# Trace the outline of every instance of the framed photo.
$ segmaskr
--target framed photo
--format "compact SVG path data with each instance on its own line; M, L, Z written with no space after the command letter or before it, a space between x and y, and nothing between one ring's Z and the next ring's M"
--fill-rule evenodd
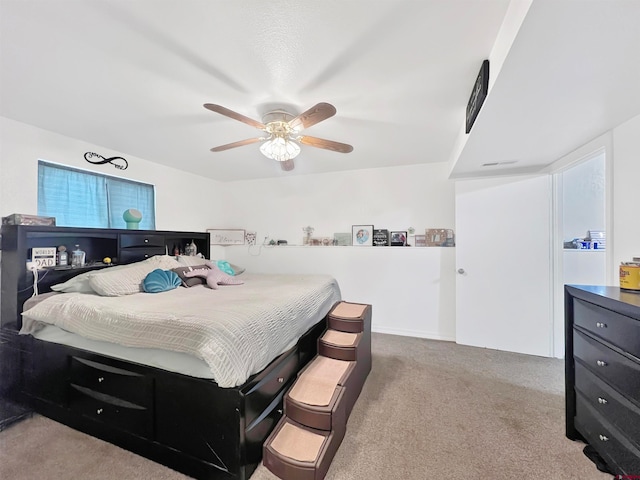
M352 225L352 245L357 246L372 246L373 234L373 225Z
M373 246L389 246L389 231L386 229L373 229Z
M390 245L393 246L407 246L407 231L394 231L390 232Z
M352 244L352 237L351 233L347 232L341 233L343 232L337 232L339 233L334 233L334 245L341 246L351 246Z
M245 244L245 229L207 229L207 231L210 235L210 245L241 245Z
M433 246L450 247L455 246L455 240L454 233L452 229L434 229L425 229L426 239L426 246Z

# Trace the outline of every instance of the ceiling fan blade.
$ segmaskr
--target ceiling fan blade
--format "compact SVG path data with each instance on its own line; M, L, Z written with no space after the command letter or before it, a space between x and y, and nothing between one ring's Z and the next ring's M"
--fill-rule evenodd
M202 105L207 109L212 111L242 122L249 125L259 129L264 130L266 125L258 121L245 116L241 114L228 109L219 105L207 103L207 104Z
M336 114L336 110L334 106L328 103L319 103L288 122L291 128L296 130L300 130L307 128L331 117Z
M252 138L239 141L219 146L209 149L213 152L219 152L238 147L255 143L264 140L260 137L258 138Z
M301 136L298 140L300 143L311 146L330 150L341 153L349 153L353 151L353 146L335 141L327 140L315 137L305 136Z

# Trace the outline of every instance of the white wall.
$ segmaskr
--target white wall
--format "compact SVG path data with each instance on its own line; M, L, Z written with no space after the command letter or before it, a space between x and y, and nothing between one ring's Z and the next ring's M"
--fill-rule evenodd
M211 192L219 191L225 186L219 182L184 172L129 155L51 132L5 118L0 116L0 217L14 213L37 214L37 163L39 159L106 174L153 184L156 188L156 229L161 230L203 231L214 223L226 221L226 210L218 202L212 201ZM126 170L117 170L111 164L93 165L84 160L84 152L95 152L105 157L121 156L127 159L129 166Z
M419 248L407 247L329 246L290 246L258 247L234 246L225 248L227 259L235 264L247 267L249 271L259 273L330 274L337 280L344 300L357 303L371 304L373 308L372 330L378 332L451 341L455 340L455 248L431 247Z
M638 115L613 130L614 155L613 170L613 263L612 268L615 272L616 285L619 285L618 267L622 261L630 261L632 257L640 257L640 115Z
M447 163L407 166L238 182L232 183L228 194L229 206L233 209L234 219L222 227L255 230L260 241L266 236L275 239L286 239L290 245L301 245L304 234L302 228L309 225L315 229L314 236L332 236L337 232L351 232L352 224L372 224L377 228L405 230L411 225L419 234L427 228L454 228L454 183L447 179ZM345 300L372 304L374 311L372 330L380 332L452 340L455 335L455 283L454 248L382 247L288 247L271 248L222 247L228 260L256 272L275 272L330 273L338 279Z
M386 228L390 230L405 230L412 225L419 234L427 228L454 228L454 183L447 180L447 166L445 162L435 164L403 166L302 176L283 177L230 183L229 206L234 216L227 228L236 227L256 231L259 238L286 239L290 244L301 245L304 234L302 228L308 226L314 227L314 236L331 236L337 232L350 232L353 224L373 224L375 228Z

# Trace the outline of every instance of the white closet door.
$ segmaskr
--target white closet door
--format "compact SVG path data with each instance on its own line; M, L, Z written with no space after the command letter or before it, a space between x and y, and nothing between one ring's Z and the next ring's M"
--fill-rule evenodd
M466 180L456 182L456 267L458 271L456 279L456 342L462 344L543 356L552 356L551 263L551 176L537 176Z

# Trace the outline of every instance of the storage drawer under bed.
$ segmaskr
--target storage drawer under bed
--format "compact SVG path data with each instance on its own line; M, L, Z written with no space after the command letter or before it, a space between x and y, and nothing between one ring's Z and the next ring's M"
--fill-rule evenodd
M245 395L245 421L248 426L267 409L279 392L286 386L290 385L299 369L299 359L297 350L295 349L282 355L273 369L268 372L266 376L253 386L250 389Z
M77 385L72 383L70 386L71 392L69 405L72 410L82 415L107 424L112 427L118 428L143 437L152 438L153 432L153 415L151 409Z
M112 396L142 406L151 407L153 403L153 382L152 378L130 371L74 356L70 360L70 383L84 387L99 393Z
M153 378L134 372L72 355L69 359L69 408L82 415L141 436L150 437L153 433Z

